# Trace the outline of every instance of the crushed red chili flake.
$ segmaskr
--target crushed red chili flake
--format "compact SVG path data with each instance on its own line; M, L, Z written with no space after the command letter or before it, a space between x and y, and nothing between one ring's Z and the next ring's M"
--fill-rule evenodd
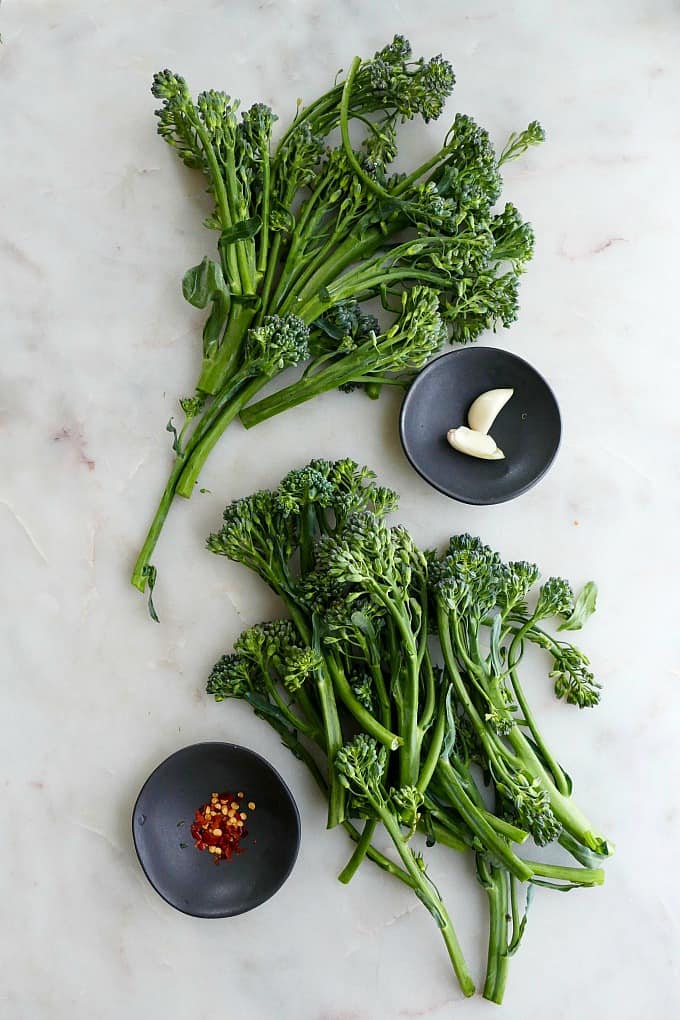
M245 822L247 815L241 808L238 798L243 798L244 794L239 792L236 797L229 792L211 794L211 799L197 809L191 831L197 849L212 854L216 865L222 860L230 860L233 855L243 853L244 849L240 845L241 840L247 836ZM252 801L247 804L252 811L256 806Z

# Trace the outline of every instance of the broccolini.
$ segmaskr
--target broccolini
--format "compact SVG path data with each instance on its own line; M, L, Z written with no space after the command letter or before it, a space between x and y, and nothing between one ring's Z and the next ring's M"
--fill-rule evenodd
M292 122L274 143L275 114L261 102L240 113L238 100L210 89L193 100L184 78L167 70L155 74L152 91L159 101L158 130L186 166L205 175L214 207L203 223L216 233L217 258L207 256L184 275L183 292L188 302L207 313L203 330L203 358L194 394L179 401L186 420L178 432L170 421L175 461L131 578L138 590L153 589L157 571L150 560L175 495L190 497L208 455L224 431L241 410L247 426L332 388L363 388L374 398L384 383L405 384L447 337L456 342L472 341L487 329L510 325L516 317L518 280L533 251L533 232L511 203L495 211L502 188L500 166L543 138L542 128L534 121L497 156L486 132L467 116L457 114L439 150L410 173L392 172L399 124L417 117L429 121L439 117L456 81L452 67L442 56L414 59L407 39L397 36L369 60L354 59L347 75L317 100L299 108ZM244 408L280 370L309 360L302 379L245 412ZM373 297L383 302L382 324L360 305ZM349 126L364 137L352 143ZM339 128L341 143L332 145L331 136Z
M280 598L290 618L250 627L212 670L207 689L216 699L241 698L275 729L287 747L307 765L328 799L328 826L342 824L357 845L339 879L348 883L366 856L410 887L436 920L464 994L475 990L449 915L412 839L419 831L427 841L474 854L477 878L488 896L489 938L484 996L498 1003L503 999L509 961L526 931L526 913L536 886L562 890L599 885L605 880L600 864L614 849L574 802L571 780L542 735L519 673L526 649L534 644L549 654L556 696L582 708L597 704L600 691L584 655L571 643L550 633L551 620L562 630L578 629L595 608L596 587L590 582L577 599L565 579L552 577L539 584L539 569L530 562L505 562L480 540L464 534L452 537L444 554L421 551L403 526L389 526L384 519L398 504L395 493L376 484L373 473L351 461L317 460L288 474L276 489L236 500L225 509L222 527L208 538L208 549L251 568ZM525 847L558 843L578 864L549 864ZM373 839L379 824L388 832L398 859L378 851ZM363 820L361 833L351 819Z

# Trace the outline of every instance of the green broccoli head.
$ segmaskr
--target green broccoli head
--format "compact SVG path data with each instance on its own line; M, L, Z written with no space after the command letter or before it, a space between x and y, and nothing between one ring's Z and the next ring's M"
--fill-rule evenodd
M181 160L190 168L205 169L205 161L203 151L197 133L198 114L193 104L186 82L183 77L166 69L154 75L151 91L155 98L162 100L162 106L154 112L158 120L157 130L159 135L176 150Z
M496 215L492 218L490 226L494 241L493 257L496 262L510 262L515 273L520 273L533 256L535 239L534 232L530 224L523 220L520 213L512 203L506 203L502 213Z
M321 537L316 550L316 566L319 573L325 574L338 585L358 586L361 590L377 591L384 588L397 597L402 597L410 584L414 565L424 567L421 554L404 528L389 528L374 514L367 511L350 515L339 535L326 535Z
M294 315L279 316L270 315L265 317L261 325L249 330L246 339L246 361L253 366L253 370L268 377L309 358L309 327L298 317Z
M362 733L341 747L335 758L335 765L340 781L351 793L358 808L370 813L376 804L384 804L385 800L381 784L386 761L386 750L372 738Z
M320 653L309 647L290 647L283 664L282 682L286 689L292 694L299 690L308 678L312 676L323 667L324 661Z
M403 120L409 120L419 115L427 122L440 116L445 102L453 90L455 77L452 66L439 55L427 60L420 58L416 61L411 61L412 53L410 43L402 36L396 35L392 42L376 53L372 60L364 64L360 72L360 81L372 90L378 100L376 106L393 107Z
M579 649L571 644L560 644L551 648L554 658L554 667L549 675L553 682L556 697L581 708L596 706L600 700L601 683L597 682L589 666L589 660Z
M413 835L420 817L420 810L424 801L424 795L415 786L403 786L397 789L391 788L388 795L390 805L402 824L408 829L408 839Z
M274 501L285 517L304 512L305 507L312 505L323 507L329 507L332 503L334 492L333 487L327 476L328 471L319 470L311 464L303 468L291 470L280 483L274 494Z
M287 562L293 551L293 537L274 501L273 494L267 490L261 490L251 495L235 500L226 507L223 514L222 528L208 537L207 544L209 551L245 565L271 584L273 579L279 576L282 564Z
M217 702L232 698L240 699L244 698L252 691L253 687L249 671L245 662L239 654L224 654L212 668L206 687L207 693L213 695Z
M502 186L496 154L488 133L469 116L458 113L455 118L444 143L446 158L430 179L436 183L440 194L455 203L461 217L473 212L486 214L499 198Z
M429 569L430 587L436 601L444 607L457 612L465 611L480 619L497 604L502 576L502 563L497 553L479 539L466 534L451 537L447 555L437 564L430 561Z
M497 601L501 609L508 612L516 608L520 609L524 608L527 595L539 577L539 570L536 565L527 561L511 561L503 565L500 574L500 583Z
M544 619L556 616L568 617L573 610L574 596L572 588L565 579L557 577L549 577L540 588L538 600L534 616L536 620Z
M551 808L547 792L543 789L538 778L533 778L519 772L513 775L511 782L497 783L497 789L508 805L511 817L524 829L530 833L537 845L542 846L559 839L562 829Z

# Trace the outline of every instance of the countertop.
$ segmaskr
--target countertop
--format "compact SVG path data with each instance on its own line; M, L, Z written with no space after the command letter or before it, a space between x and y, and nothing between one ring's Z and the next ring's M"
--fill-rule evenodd
M450 1017L574 1020L670 1018L680 1010L677 850L680 840L677 786L680 662L677 628L680 508L677 321L679 206L674 199L680 153L679 7L674 1L469 3L245 2L25 0L3 4L0 14L2 347L0 406L0 484L3 815L1 853L0 1016L5 1020L127 1019L378 1020ZM207 492L175 508L158 550L157 626L127 578L171 459L165 424L197 375L201 319L182 299L179 279L213 242L199 223L206 205L202 187L155 135L151 75L167 65L185 75L194 90L213 86L292 115L297 98L319 94L355 53L369 55L397 31L410 37L417 54L443 53L454 63L458 84L442 121L408 129L405 157L431 152L457 109L477 117L498 143L536 117L546 127L547 143L507 169L505 191L536 228L536 255L523 281L519 322L481 342L505 346L533 363L552 383L562 407L564 440L555 466L537 487L512 503L483 509L457 505L428 487L409 469L397 437L398 396L330 395L248 433L237 425L215 452L202 476ZM429 546L463 529L479 534L509 558L527 558L579 585L593 577L600 585L599 609L580 639L605 687L601 707L580 713L536 689L546 733L568 762L580 801L618 845L602 889L536 895L523 946L513 960L503 1012L480 999L462 1000L429 917L406 890L367 865L347 889L334 880L350 850L343 832L324 830L324 805L305 770L243 704L216 705L203 693L207 671L244 625L269 616L275 603L255 577L203 550L227 500L271 483L311 457L353 456L403 494L398 518ZM302 848L293 876L265 907L236 919L209 923L178 914L149 887L134 855L129 820L137 790L154 765L178 747L205 738L238 741L266 755L287 778L302 811ZM431 870L450 907L476 978L482 979L486 918L469 860L435 852Z

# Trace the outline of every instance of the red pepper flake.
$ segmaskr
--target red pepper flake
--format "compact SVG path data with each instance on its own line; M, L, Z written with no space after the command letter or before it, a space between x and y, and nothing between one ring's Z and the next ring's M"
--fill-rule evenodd
M209 852L214 857L215 865L222 860L231 860L232 856L245 852L239 843L248 835L245 825L247 814L241 809L241 805L235 796L227 791L223 793L212 793L209 801L199 807L195 813L195 819L191 827L191 833L198 850ZM243 798L244 794L239 792L237 798Z

